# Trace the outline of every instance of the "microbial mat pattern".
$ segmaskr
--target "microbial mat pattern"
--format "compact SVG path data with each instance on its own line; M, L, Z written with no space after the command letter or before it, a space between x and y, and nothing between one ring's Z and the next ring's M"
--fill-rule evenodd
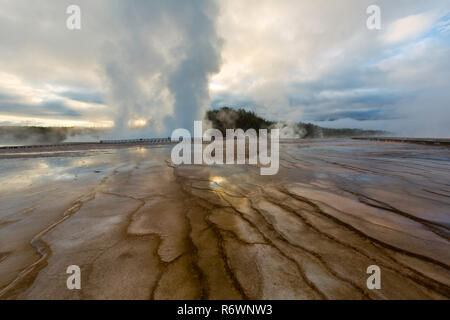
M450 217L450 151L448 147L351 140L292 141L280 144L280 172L274 176L260 176L258 167L247 165L173 165L170 160L171 146L91 147L40 148L0 152L0 299L448 299L450 295L450 250L449 239ZM68 265L78 265L81 269L81 290L67 290ZM366 285L369 265L378 265L381 271L381 290L369 290Z

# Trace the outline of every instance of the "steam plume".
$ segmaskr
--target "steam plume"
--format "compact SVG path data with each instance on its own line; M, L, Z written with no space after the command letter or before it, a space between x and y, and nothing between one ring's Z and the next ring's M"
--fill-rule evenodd
M119 29L117 39L107 43L104 48L104 61L103 69L108 89L108 104L113 106L115 111L115 128L113 135L119 136L167 135L175 128L181 127L191 129L194 120L201 119L209 101L208 80L210 75L219 71L221 42L216 32L215 23L218 10L215 2L203 0L167 1L142 1L135 0L116 2L122 13L120 17L125 27ZM132 126L142 127L138 132L129 131Z

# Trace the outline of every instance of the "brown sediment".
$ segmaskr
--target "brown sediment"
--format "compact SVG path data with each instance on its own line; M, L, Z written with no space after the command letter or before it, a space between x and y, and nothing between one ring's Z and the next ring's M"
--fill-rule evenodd
M449 287L424 275L417 271L412 269L396 260L390 255L381 251L382 249L377 253L381 256L385 255L388 258L394 262L394 266L388 264L378 256L371 256L369 255L359 248L339 239L328 233L321 231L312 224L296 210L280 202L276 201L277 205L287 210L295 213L311 228L322 235L337 243L354 251L358 254L372 260L376 264L382 266L395 272L401 271L403 275L418 283L419 284L436 291L446 296L450 296L450 292ZM370 241L374 247L378 247L381 243L373 243L373 239L355 229L347 224L343 225L351 231L355 233L355 236L359 236L363 239ZM314 211L323 215L327 216L319 207L305 201L308 205L312 207ZM401 252L399 249L397 252ZM406 268L408 272L405 271Z
M4 298L8 299L17 297L20 293L32 283L37 276L40 270L44 268L47 264L48 258L52 255L51 247L46 242L42 240L43 236L57 226L81 209L84 203L95 199L96 191L94 190L87 194L82 196L73 203L68 209L64 211L61 218L50 225L36 235L31 239L30 244L36 251L40 255L39 259L19 272L16 278L0 290L0 299ZM19 214L26 214L34 210L37 207L33 207L24 210ZM101 180L100 186L108 180L108 176ZM0 259L0 264L3 259ZM116 170L112 173L115 174ZM9 218L13 215L6 217Z
M398 209L388 204L365 195L356 192L350 191L343 189L346 191L356 196L360 202L372 207L381 209L389 211L400 215L417 222L421 224L427 228L431 231L447 240L450 240L450 236L448 235L448 231L450 231L450 228L445 225L435 222L420 218ZM442 231L438 228L444 228L447 231Z
M31 235L31 226L47 214L45 209L30 202L16 208L1 218L0 237L17 237L17 246L0 247L0 283L8 283L1 288L0 299L47 299L448 299L450 295L450 259L448 205L449 151L444 148L421 146L345 140L325 141L281 144L280 172L277 176L261 177L258 168L251 166L232 166L174 165L168 158L171 148L117 149L118 155L100 155L111 170L98 170L99 179L92 181L86 194L82 184L93 177L77 175L81 193L61 214L51 212L56 219ZM65 286L65 268L70 264L79 264L82 271L82 291L69 291ZM382 269L382 290L369 290L366 286L367 266L377 264ZM60 183L61 192L70 194L71 184ZM27 238L38 258L34 257L26 246ZM426 175L420 173L421 163L426 170ZM39 195L46 196L45 188Z
M316 212L320 212L321 214L326 216L332 220L336 223L345 227L356 233L357 233L371 241L389 249L424 260L433 263L442 267L446 269L450 270L449 266L441 262L425 256L398 248L370 236L362 232L358 229L349 224L346 223L327 213L323 210L316 204L308 199L299 196L288 192L289 195L299 200L307 203L313 207Z
M0 290L0 298L8 298L16 296L20 291L22 289L32 283L40 270L46 266L48 258L51 254L51 249L48 244L43 241L42 238L45 234L68 218L82 207L82 202L78 201L74 203L75 204L64 212L62 218L46 228L32 238L30 245L38 252L41 257L36 261L21 271L17 277L5 287ZM13 290L13 294L9 292ZM0 259L1 262L4 259Z

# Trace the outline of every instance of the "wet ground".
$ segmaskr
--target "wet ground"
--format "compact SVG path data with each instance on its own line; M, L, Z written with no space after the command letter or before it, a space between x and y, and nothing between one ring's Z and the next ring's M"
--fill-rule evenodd
M244 165L204 166L174 166L170 161L170 146L160 146L66 150L30 150L12 154L4 150L0 154L0 299L448 299L450 295L450 151L449 147L349 140L306 141L283 143L280 147L280 173L274 176L260 176L259 167ZM81 269L81 290L67 290L68 265L78 265ZM381 271L381 290L369 290L366 285L369 265L378 265Z

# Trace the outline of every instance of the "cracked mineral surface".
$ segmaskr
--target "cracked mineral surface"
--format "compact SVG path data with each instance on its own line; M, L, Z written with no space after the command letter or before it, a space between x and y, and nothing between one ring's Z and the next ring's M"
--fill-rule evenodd
M444 147L338 139L291 141L280 144L280 172L274 176L261 176L259 167L248 165L173 165L170 160L171 146L91 147L47 150L35 149L18 152L0 151L0 299L448 299L450 295L450 148ZM67 290L68 265L78 265L81 269L81 290ZM378 265L381 271L381 290L369 290L366 285L369 265Z

